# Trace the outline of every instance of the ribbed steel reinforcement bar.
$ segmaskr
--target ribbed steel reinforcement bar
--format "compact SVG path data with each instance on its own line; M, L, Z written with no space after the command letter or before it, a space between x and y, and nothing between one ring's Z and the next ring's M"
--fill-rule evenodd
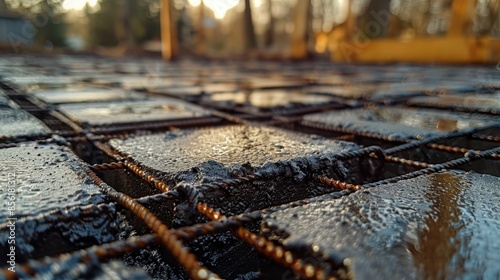
M31 260L24 264L19 265L16 268L16 272L12 272L6 269L3 270L4 277L11 280L18 279L30 279L36 276L38 271L44 271L48 265L55 263L62 263L66 261L70 261L73 263L77 263L88 264L97 260L101 262L106 262L113 258L119 257L127 253L142 249L154 243L159 241L157 235L150 234L139 237L133 237L125 241L119 241L91 247L87 249L78 251L71 253L67 253L54 257L44 258L40 260Z
M309 279L336 279L339 270L349 271L348 266L336 263L332 264L327 267L317 266L309 261L305 261L291 251L280 245L272 242L263 237L253 233L242 227L240 227L232 231L234 235L250 245L261 254L291 270L302 278ZM206 203L201 203L196 207L200 213L212 220L218 220L227 218L224 215L205 204Z
M186 270L192 279L216 279L220 278L219 276L210 271L199 263L196 257L185 248L182 243L170 229L145 207L127 195L116 191L107 185L96 175L88 168L87 172L102 191L105 194L112 200L123 206L129 210L146 224L151 230L157 234L159 241L168 251Z
M411 142L404 144L391 148L385 150L386 155L392 155L411 149L415 148L432 143L437 141L455 138L470 135L479 131L496 127L500 126L497 122L489 125L477 128L472 128L462 131L452 132L447 134L430 137L424 139Z
M332 125L328 125L315 122L307 121L303 120L299 123L304 126L318 129L328 131L345 134L356 135L362 137L386 141L388 142L403 143L412 141L408 139L395 139L389 136L375 134L368 132L364 131L360 131L352 129L337 127Z
M89 132L97 135L104 134L114 134L129 131L153 130L158 129L167 129L173 127L198 126L202 126L213 125L221 122L222 119L218 117L205 117L207 118L199 119L177 120L161 122L144 124L126 125L122 125L114 127L107 127L93 128L89 130Z

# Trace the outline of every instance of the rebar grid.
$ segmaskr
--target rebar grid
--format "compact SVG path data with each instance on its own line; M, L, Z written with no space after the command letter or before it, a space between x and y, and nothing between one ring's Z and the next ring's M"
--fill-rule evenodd
M98 186L102 192L114 201L125 207L140 219L154 232L155 232L160 242L168 251L186 270L192 279L219 279L220 277L207 269L199 263L196 257L185 248L180 240L171 231L167 226L145 207L126 194L116 191L107 185L96 175L88 168L87 172Z
M325 279L332 280L338 278L332 275L331 275L339 270L338 265L330 268L319 267L302 259L291 251L280 245L274 243L261 236L259 236L242 227L238 227L237 229L232 230L233 234L250 245L261 254L291 270L301 277L307 279ZM197 209L201 214L215 221L227 218L223 214L203 203L199 203ZM348 270L344 266L343 269ZM336 270L331 269L336 267Z
M305 127L309 127L326 131L344 134L353 135L378 140L387 141L385 142L402 143L409 142L412 140L402 139L395 139L389 136L375 134L368 132L360 131L352 129L338 127L330 125L324 124L308 121L303 120L299 123Z
M409 106L414 107L440 109L451 109L455 111L459 111L469 113L478 113L496 115L496 116L500 115L500 110L493 108L468 108L461 106L457 106L441 104L416 103L411 103L413 104L409 104Z
M4 276L9 279L17 279L24 276L35 276L40 267L70 259L75 260L80 263L90 263L98 260L103 262L146 247L155 244L162 244L187 272L194 279L214 279L219 277L199 263L194 255L185 247L184 243L200 236L229 231L248 244L265 257L289 269L302 278L311 279L332 279L349 276L349 260L344 260L340 263L323 259L319 265L306 260L285 246L271 241L245 228L246 224L257 222L267 214L286 209L306 205L313 202L330 199L336 199L365 188L375 187L440 171L485 158L496 160L500 159L500 147L482 151L434 143L438 141L467 136L476 139L500 143L499 137L480 133L481 131L500 126L496 124L419 140L393 139L391 137L302 121L301 125L344 134L340 139L351 140L357 137L362 137L402 144L385 150L377 146L373 146L352 152L339 153L334 158L341 159L368 157L378 160L418 168L419 170L383 180L362 184L354 184L315 174L307 174L318 182L331 187L331 192L323 196L308 198L269 208L227 217L201 200L192 206L210 221L174 229L169 228L146 207L154 203L177 202L191 197L182 197L162 180L150 174L131 158L116 151L106 143L110 139L140 135L139 131L156 130L166 131L174 127L205 126L219 124L224 120L236 124L249 124L250 121L217 111L212 111L213 118L163 122L158 123L84 129L57 111L49 113L72 129L73 133L65 132L64 139L73 143L90 142L98 149L112 158L114 162L89 165L88 173L100 189L113 203L53 211L32 219L37 221L76 220L86 213L98 213L118 204L131 212L155 233L91 247L86 249L36 261L32 260L21 265L22 270L14 274L4 268ZM116 170L117 169L128 169L144 181L155 186L162 193L135 199L110 187L91 170L100 171ZM427 147L434 150L462 154L463 157L438 164L433 164L394 156L398 153L421 147ZM272 180L272 176L256 173L233 179L201 185L195 192L226 189L259 180ZM27 138L0 137L0 148L8 148L27 141L44 141L52 135L43 135L33 139ZM300 119L275 119L269 124L277 125L297 123ZM0 230L5 226L1 225Z
M485 135L485 134L476 133L471 136L471 137L475 139L485 140L490 141L496 142L500 142L500 136Z

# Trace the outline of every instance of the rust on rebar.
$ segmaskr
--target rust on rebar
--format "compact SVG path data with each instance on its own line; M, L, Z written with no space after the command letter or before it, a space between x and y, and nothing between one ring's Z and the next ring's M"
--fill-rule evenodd
M346 134L348 135L344 135L333 138L334 140L345 141L351 141L355 140L357 136L353 134Z
M145 171L140 167L136 164L128 160L125 160L123 164L130 170L135 174L142 178L145 181L152 184L159 190L162 192L168 192L170 188L167 184L160 179L152 175Z
M185 241L189 241L199 236L220 232L223 232L240 227L248 223L254 222L262 219L263 211L256 211L247 213L236 216L226 217L219 219L200 224L197 224L176 229L174 232L178 237ZM201 202L197 204L197 209L204 208L205 204Z
M202 190L208 190L212 191L219 190L225 191L223 190L233 186L237 186L245 183L249 183L255 180L260 179L264 176L258 173L253 173L255 174L250 174L242 176L238 178L232 179L227 179L220 182L213 182L209 184L205 184L199 187Z
M291 251L280 245L272 242L261 236L259 236L242 227L239 227L232 231L234 235L250 245L261 254L291 270L299 276L306 279L335 279L334 276L329 275L328 271L321 267L316 266L310 262L306 262ZM199 203L197 206L198 211L203 215L210 219L215 221L223 219L227 219L223 214L204 203Z
M429 137L421 140L413 141L391 148L385 150L386 155L393 155L401 152L419 147L438 141L468 136L482 130L495 128L499 124L493 123L482 127L478 127L466 129L462 131L457 131L446 134Z
M484 140L495 142L500 142L500 136L487 135L485 134L476 133L471 136L471 137L475 139Z
M32 277L36 276L38 268L54 263L60 263L67 259L70 259L79 263L85 264L96 259L102 262L105 262L113 258L121 257L127 253L142 249L159 241L157 235L151 234L138 237L133 237L124 241L117 241L110 243L95 246L82 250L71 253L66 253L55 257L45 258L36 261L32 260L27 263L21 264L19 265L22 269L24 273ZM14 273L4 268L3 273L7 279L20 279L19 273ZM96 256L94 258L89 256Z
M93 145L100 150L110 157L117 161L124 161L125 159L124 157L115 151L107 144L103 143L99 141L92 141Z
M463 154L464 155L468 153L480 153L483 151L477 150L468 149L466 148L447 145L441 144L431 143L426 145L429 146L427 147L437 150L439 150L451 153ZM496 159L500 159L500 154L496 153L492 153L487 155L486 154L485 158Z
M88 168L87 172L99 187L109 198L123 206L144 222L151 230L157 234L160 242L165 246L168 251L185 269L191 277L193 279L216 279L221 278L200 264L195 256L184 247L182 243L170 229L163 223L151 212L145 207L126 194L116 191L107 185L94 173Z
M315 176L315 179L319 181L321 183L325 185L333 187L338 189L352 191L357 191L361 189L361 185L352 184L330 178L323 176Z
M390 136L380 135L362 131L358 131L353 129L343 128L329 125L313 122L303 120L300 124L304 126L318 129L328 131L345 134L349 134L367 138L386 141L388 142L403 143L412 142L408 139L394 139Z
M89 166L94 170L102 171L109 170L121 169L125 168L125 164L122 162L111 162L113 163L108 163L96 164Z
M387 161L396 163L410 166L420 168L426 168L431 167L434 165L428 163L412 160L407 159L399 157L392 156L386 155L384 159Z
M426 146L432 149L434 149L448 152L453 153L464 154L471 150L465 148L453 146L446 145L442 144L430 143ZM475 151L478 152L480 151Z
M249 123L249 121L236 117L232 115L221 112L219 111L213 110L209 112L215 116L219 117L233 123L238 124L242 124L244 125Z
M51 111L50 115L54 117L63 123L68 126L76 132L78 132L78 133L83 131L82 127L81 127L74 122L70 119L62 114L56 111Z

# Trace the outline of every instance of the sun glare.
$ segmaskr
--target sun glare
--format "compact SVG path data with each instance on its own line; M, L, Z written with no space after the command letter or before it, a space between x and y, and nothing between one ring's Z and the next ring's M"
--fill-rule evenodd
M221 20L226 15L227 11L235 7L239 2L239 0L187 0L191 6L199 6L201 3L201 1L209 8L213 11L216 18ZM63 8L67 10L80 10L84 8L87 3L91 6L95 6L98 0L64 0L63 4Z
M97 0L64 0L63 4L63 8L67 10L80 10L84 8L87 3L91 6L95 6L97 4Z
M214 12L215 17L218 19L223 19L227 11L235 7L239 2L239 0L188 0L189 4L193 6L199 6L201 3L201 1Z

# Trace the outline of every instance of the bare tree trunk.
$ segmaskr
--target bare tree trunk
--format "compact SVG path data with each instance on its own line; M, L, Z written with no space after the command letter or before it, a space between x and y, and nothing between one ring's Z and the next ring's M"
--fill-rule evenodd
M199 9L197 17L196 28L196 44L195 49L197 54L199 55L203 55L205 50L205 38L204 19L205 15L204 10L205 10L205 6L203 1L200 1L200 4L198 8Z
M274 42L274 18L272 12L272 1L274 0L268 0L268 11L270 18L268 27L266 31L265 38L264 46L267 48L272 47L272 46Z
M135 46L135 39L131 24L131 12L132 6L131 8L130 1L132 0L124 0L124 4L123 8L124 12L123 24L124 24L124 34L127 47L131 47Z
M250 0L245 0L244 21L244 33L246 40L247 51L248 50L252 50L256 49L256 40L255 36L253 23L252 18L251 8L250 4Z
M487 34L494 35L492 34L491 34L494 28L496 23L500 16L500 0L494 1L496 2L491 3L490 10L490 25L487 31Z
M9 10L5 0L0 0L0 12L1 10L0 14L3 13L7 14L7 13Z
M391 0L371 0L365 12L359 17L358 22L358 26L360 31L364 33L367 37L372 38L377 38L384 37L386 33L387 28L389 24L390 14L390 4Z

